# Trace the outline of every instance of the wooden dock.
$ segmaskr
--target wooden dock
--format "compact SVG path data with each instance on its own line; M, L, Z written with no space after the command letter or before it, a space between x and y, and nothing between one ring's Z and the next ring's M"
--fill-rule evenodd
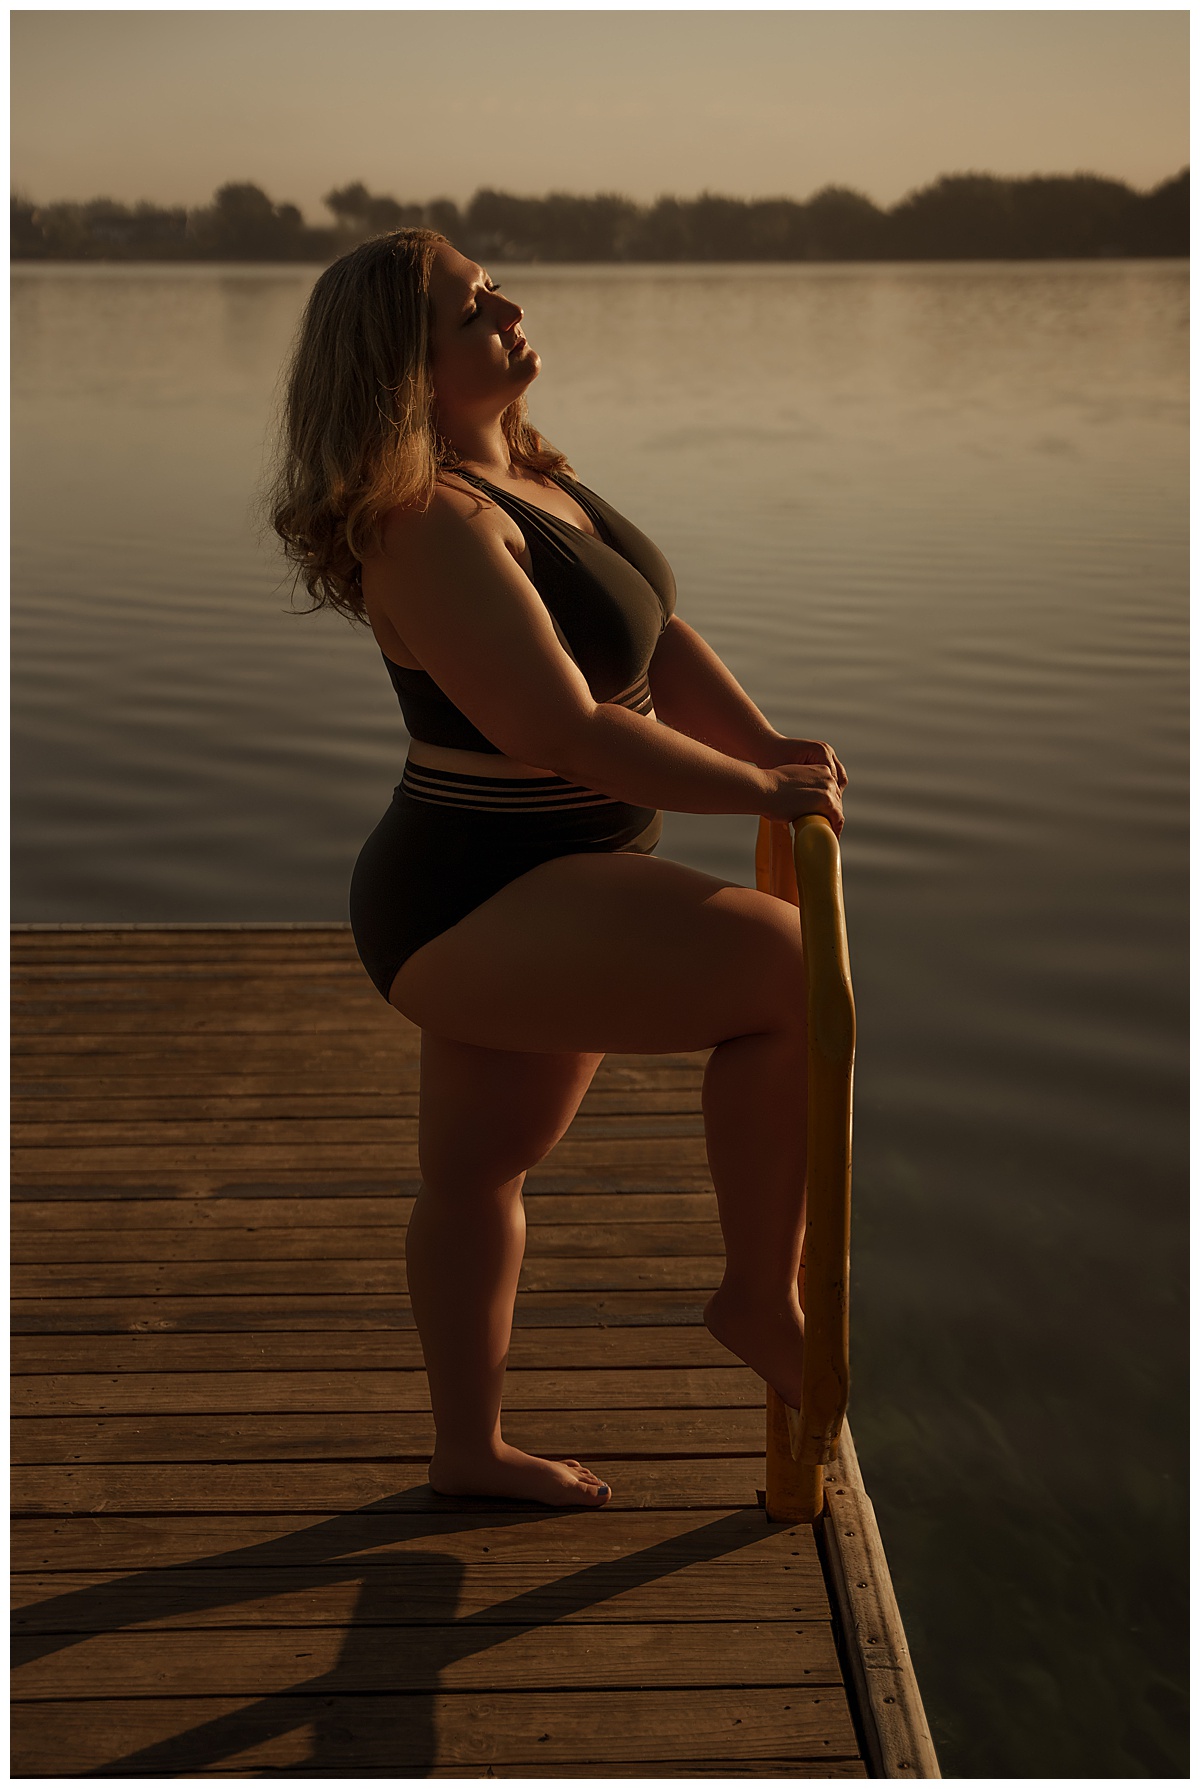
M721 1274L721 1246L698 1109L703 1057L607 1057L570 1132L526 1184L529 1236L505 1401L507 1438L532 1450L584 1459L614 1487L601 1512L438 1497L424 1483L433 1425L403 1277L403 1232L417 1180L418 1033L377 998L342 927L16 928L14 935L14 1571L17 1598L13 1775L648 1776L921 1776L937 1774L851 1446L827 1476L830 1512L817 1530L765 1520L763 1385L705 1332L700 1307Z

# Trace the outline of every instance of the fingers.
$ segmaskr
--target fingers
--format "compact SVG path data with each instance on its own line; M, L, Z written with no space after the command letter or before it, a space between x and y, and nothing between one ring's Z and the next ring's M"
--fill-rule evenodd
M822 750L825 755L825 761L831 773L835 777L839 790L844 789L847 782L847 775L839 759L831 746L822 742Z
M819 810L832 826L836 836L840 837L844 821L839 785L836 779L836 774L831 768L828 772L829 781L825 789L821 792L822 800Z
M780 768L779 777L778 805L773 817L793 821L807 815L818 815L826 819L839 838L844 824L844 819L840 791L834 771L825 763L793 764Z
M839 790L845 788L848 780L846 771L833 749L826 741L793 740L786 742L789 748L788 756L781 761L825 766L836 780Z
M826 796L824 816L829 822L836 836L840 838L844 822L843 812L839 794L832 792Z

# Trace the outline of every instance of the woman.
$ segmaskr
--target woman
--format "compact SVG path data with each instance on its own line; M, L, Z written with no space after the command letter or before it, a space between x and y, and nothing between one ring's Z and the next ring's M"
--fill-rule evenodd
M525 1231L523 1177L563 1136L605 1052L711 1051L702 1089L707 1145L727 1254L725 1277L704 1311L708 1328L794 1405L800 1401L803 1323L797 1299L805 1163L802 950L796 911L777 899L652 856L664 808L697 813L824 814L840 832L843 770L828 745L778 735L710 648L675 614L671 571L653 543L584 486L526 419L523 398L541 363L521 329L522 311L481 268L432 231L403 230L365 243L329 268L313 287L291 369L274 524L314 599L371 624L413 738L401 786L355 866L350 911L359 953L384 997L422 1030L419 1152L422 1181L407 1234L407 1272L438 1432L428 1480L436 1490L599 1506L610 1490L579 1461L537 1459L501 1439L501 1395Z

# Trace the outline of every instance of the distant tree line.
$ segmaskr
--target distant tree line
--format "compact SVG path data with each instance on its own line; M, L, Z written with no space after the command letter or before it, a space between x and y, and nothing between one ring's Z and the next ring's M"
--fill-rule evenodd
M127 206L108 199L39 205L17 195L12 198L12 254L15 259L98 260L231 260L327 262L368 236L401 226L422 225L442 231L468 254L491 261L574 262L856 261L1186 256L1189 252L1189 175L1187 170L1142 194L1121 182L1088 175L1010 179L971 173L943 177L885 210L850 188L827 187L805 202L788 199L744 200L706 193L691 199L664 197L644 206L618 195L520 197L483 188L461 209L449 198L415 203L370 193L360 181L332 191L323 199L333 223L310 226L294 204L274 202L252 182L224 184L204 208Z

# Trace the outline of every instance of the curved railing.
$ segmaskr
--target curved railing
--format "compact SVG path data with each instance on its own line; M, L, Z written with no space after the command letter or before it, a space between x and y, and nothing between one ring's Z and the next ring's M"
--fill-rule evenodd
M842 897L840 854L836 835L823 817L806 815L795 822L794 840L787 822L761 820L756 850L756 886L800 906L807 990L808 1068L807 1222L801 1284L806 1340L801 1409L795 1412L768 1386L766 1511L771 1520L816 1522L824 1504L823 1468L835 1459L848 1399L849 1267L852 1084L855 1041L855 1016Z

